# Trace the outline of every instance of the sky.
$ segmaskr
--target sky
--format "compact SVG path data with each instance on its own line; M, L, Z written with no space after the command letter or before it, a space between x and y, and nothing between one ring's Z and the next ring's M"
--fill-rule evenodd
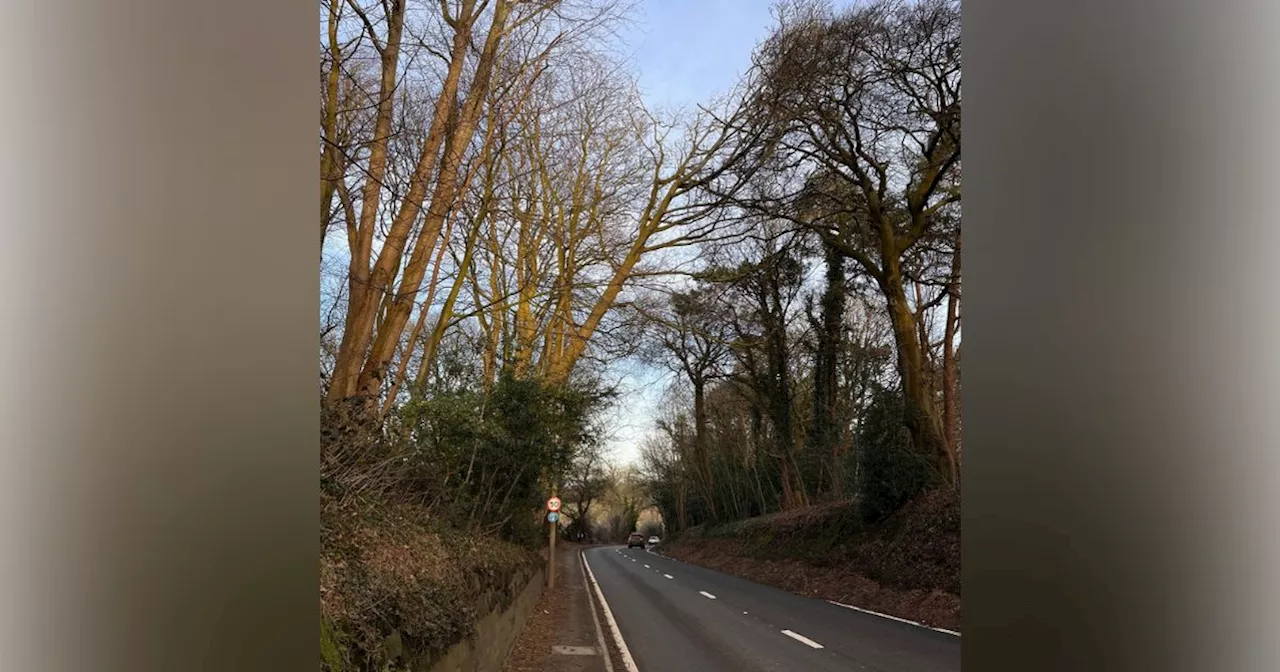
M743 71L749 66L751 53L756 43L765 37L773 21L770 9L773 0L642 0L635 14L635 22L622 36L638 70L643 94L650 105L673 106L696 105L730 89Z
M685 108L704 103L730 90L750 64L752 50L773 25L772 0L640 0L634 11L632 22L620 33L622 43L615 46L629 60L637 72L644 101L653 108ZM663 391L673 379L670 373L633 362L618 362L614 374L622 376L622 394L604 422L611 435L606 444L614 462L631 464L637 460L639 443L651 429ZM327 236L325 256L343 264L347 254L343 235ZM325 278L322 292L331 293L333 278Z
M632 62L638 74L642 94L650 107L679 108L696 106L730 90L750 64L751 54L756 44L765 37L773 23L772 0L643 0L636 9L632 25L622 33L622 51ZM611 433L608 448L614 461L621 463L637 462L640 442L652 429L662 394L674 377L667 372L635 363L619 363L618 372L624 374L622 394L605 423Z

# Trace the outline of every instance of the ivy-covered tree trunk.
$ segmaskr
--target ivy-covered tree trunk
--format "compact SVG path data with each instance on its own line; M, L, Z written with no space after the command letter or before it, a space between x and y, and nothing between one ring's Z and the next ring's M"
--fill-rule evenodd
M806 505L808 501L807 493L795 458L796 444L792 386L784 311L776 269L771 269L768 284L770 305L766 308L766 346L768 353L768 375L772 383L772 389L768 403L771 412L775 433L775 444L779 456L785 508L792 508Z
M711 517L714 521L719 519L714 488L714 479L710 466L707 443L707 416L705 395L706 391L706 382L700 378L696 378L693 382L694 392L694 419L695 431L694 444L696 464L701 489L710 510Z
M827 456L828 486L831 496L840 497L845 491L842 453L843 446L840 439L839 386L839 356L843 333L845 298L844 258L831 245L824 245L826 272L826 286L822 299L819 323L815 325L817 334L817 344L813 378L813 410L811 434L812 445L817 454Z

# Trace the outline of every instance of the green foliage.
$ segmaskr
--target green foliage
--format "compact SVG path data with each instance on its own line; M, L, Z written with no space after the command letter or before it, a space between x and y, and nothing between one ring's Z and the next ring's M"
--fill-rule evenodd
M346 667L346 662L339 638L326 618L322 615L320 626L321 672L343 672Z
M908 501L928 489L936 478L927 458L916 451L904 422L905 402L899 391L891 389L880 388L875 391L859 432L857 464L862 516L866 521L879 521L898 510Z
M383 647L389 635L410 658L431 657L468 635L477 618L511 599L512 580L531 576L540 559L533 549L546 539L538 512L549 485L559 483L581 449L598 442L591 421L606 397L586 387L555 386L505 373L489 387L459 378L451 384L416 390L412 399L384 421L373 418L358 404L326 407L322 422L321 554L322 662L326 670L379 669L395 656Z
M589 421L605 397L590 390L551 386L535 379L522 379L505 371L490 390L463 388L430 395L418 395L400 410L400 420L409 430L410 451L407 460L411 490L461 527L485 526L501 533L504 537L528 544L538 544L541 538L539 521L528 514L539 507L549 483L559 483L580 448L597 441Z

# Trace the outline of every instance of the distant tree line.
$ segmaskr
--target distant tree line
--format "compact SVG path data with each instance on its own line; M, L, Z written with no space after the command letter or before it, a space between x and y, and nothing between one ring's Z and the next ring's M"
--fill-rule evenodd
M960 487L960 5L942 0L915 2L883 1L836 10L826 3L805 1L780 4L778 26L758 50L734 126L747 148L732 169L746 176L720 207L721 230L737 230L732 244L706 243L691 283L646 307L650 323L649 356L678 374L655 433L642 448L647 486L669 525L678 530L709 521L734 519L837 499L859 497L867 519L882 518L925 489Z
M883 490L887 509L920 488L959 485L960 25L957 3L880 1L837 11L821 1L780 3L778 27L758 49L743 83L718 102L675 115L646 108L635 78L607 46L627 7L613 0L377 0L324 0L321 6L320 191L321 268L320 395L323 403L322 492L326 506L385 500L410 501L449 523L537 543L545 494L562 493L566 533L601 538L628 533L652 500L670 529ZM643 446L644 473L628 473L607 462L600 415L616 395L619 361L640 357L669 366L680 375L656 434Z

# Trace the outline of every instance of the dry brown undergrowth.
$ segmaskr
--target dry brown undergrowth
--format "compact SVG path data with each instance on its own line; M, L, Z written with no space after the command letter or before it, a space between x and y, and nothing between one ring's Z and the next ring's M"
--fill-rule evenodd
M470 633L477 618L493 609L505 607L514 597L511 588L514 579L530 576L543 563L538 553L492 537L468 535L426 517L420 508L408 505L342 505L322 499L320 590L322 616L333 633L343 664L328 667L373 667L399 652L402 661L419 659L441 653Z
M693 529L665 551L675 558L800 594L840 602L944 628L959 629L960 612L960 551L959 502L953 493L938 491L925 494L880 524L865 527L852 522L857 510L852 501L808 507L704 530Z

